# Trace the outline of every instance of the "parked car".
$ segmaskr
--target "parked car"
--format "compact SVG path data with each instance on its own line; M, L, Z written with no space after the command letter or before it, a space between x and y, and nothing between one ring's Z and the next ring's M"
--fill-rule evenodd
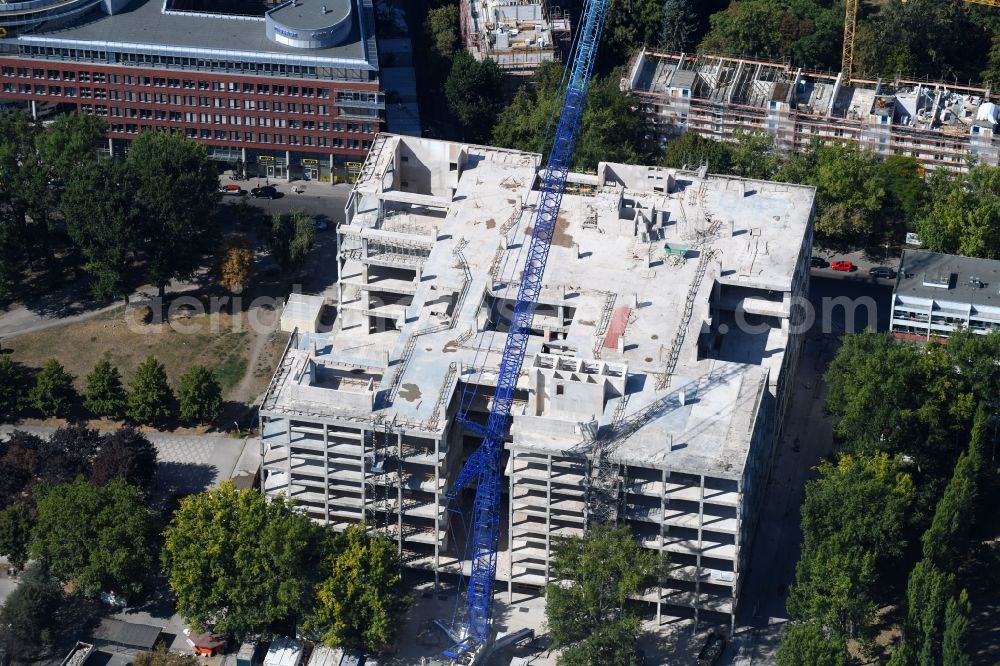
M815 268L825 268L830 265L826 260L820 257L816 256L812 256L810 259L810 267Z
M219 188L219 192L225 195L229 195L238 196L245 194L247 192L236 183L231 183L226 185Z
M250 195L253 198L257 198L274 199L278 197L278 193L275 187L271 186L255 187L251 190Z
M328 224L323 221L313 219L312 224L313 228L317 231L324 231L328 229Z
M841 260L839 261L835 261L831 263L831 268L836 271L845 272L851 272L855 270L855 266L851 261L847 260Z
M708 636L704 645L698 655L697 660L698 666L712 666L717 663L725 649L726 641L723 636L712 631Z
M870 269L869 273L872 278L895 279L896 273L892 268L885 266L878 266Z

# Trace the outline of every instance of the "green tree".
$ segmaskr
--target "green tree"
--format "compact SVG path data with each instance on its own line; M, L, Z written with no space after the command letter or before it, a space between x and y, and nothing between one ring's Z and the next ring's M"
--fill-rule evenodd
M22 501L11 505L0 511L0 555L5 555L9 561L19 568L23 568L28 559L32 531L34 526L34 517L30 506Z
M988 85L993 90L1000 89L1000 34L993 34L991 40L986 69L979 75L984 85Z
M26 258L31 249L30 236L27 214L28 204L25 195L29 188L29 179L31 175L24 163L25 157L33 157L35 139L39 128L28 113L17 110L0 113L0 203L0 209L3 213L0 217L0 297L9 298L18 295L21 282L19 276Z
M977 491L976 464L967 452L963 452L960 456L950 480L937 506L930 526L922 536L923 556L943 570L953 569L968 547L972 518L975 514Z
M917 220L926 200L927 194L927 185L922 173L922 169L915 158L899 155L890 155L884 159L880 167L884 180L889 211L910 229L914 229Z
M931 251L994 259L1000 258L1000 168L983 165L974 165L968 173L957 175L947 174L942 170L934 170L929 179L929 201L924 214L917 222L917 229L922 241Z
M726 143L703 137L695 132L685 132L668 142L662 161L663 166L675 168L697 168L706 163L712 172L727 174L732 173L734 158L734 150L732 144Z
M129 425L112 433L105 434L101 439L99 449L92 462L90 479L93 484L103 486L118 478L148 493L151 489L157 470L157 452L155 446L140 432Z
M468 140L477 141L487 139L499 113L503 107L502 72L495 62L488 57L480 63L470 54L463 49L456 52L453 58L451 68L445 83L445 95L449 109L462 128L463 134Z
M181 418L188 421L208 422L217 417L222 407L222 389L214 374L205 366L197 365L191 367L181 378L177 393Z
M34 385L29 392L29 400L32 406L47 416L63 417L69 414L76 396L72 383L74 379L56 359L50 359L38 374Z
M312 217L303 209L295 209L288 215L277 214L272 215L272 223L268 240L273 256L280 266L285 270L301 267L313 246L315 231L312 225Z
M877 217L885 202L885 190L878 156L852 144L815 144L809 149L816 153L812 160L813 170L804 181L794 181L816 186L816 234L832 241L848 242L868 238L877 228Z
M663 8L663 0L609 0L607 15L600 45L600 60L614 66L624 63L634 50L645 44L654 44L658 42Z
M431 50L443 59L451 60L459 41L459 20L457 4L447 4L428 11L424 27L431 45Z
M177 610L194 629L232 632L240 637L259 631L274 622L302 616L312 585L312 578L321 555L322 529L282 498L267 499L257 490L236 491L228 481L218 488L183 498L166 531L162 559L170 587L177 600Z
M594 171L601 161L636 164L641 158L639 147L642 141L642 125L640 116L632 110L633 100L619 90L616 77L591 80L573 158L574 169Z
M6 420L13 419L19 412L25 400L28 378L26 373L21 365L13 361L9 355L0 353L0 419Z
M662 6L662 10L659 37L659 46L664 49L681 52L687 51L693 44L694 39L699 27L698 15L694 3L690 0L665 0Z
M883 450L895 452L891 444L911 432L912 420L922 404L924 376L919 364L919 352L914 345L899 342L888 334L868 332L844 336L842 344L824 376L828 389L826 408L834 417L834 433L851 448L858 450L881 443Z
M967 645L971 607L966 590L962 590L957 598L950 599L945 611L945 626L944 630L941 663L950 666L970 666L971 660L968 651Z
M600 523L587 531L584 537L557 539L552 560L552 575L561 582L546 586L546 615L555 648L568 648L570 663L564 654L559 664L629 664L634 657L639 625L635 616L628 611L626 603L630 597L656 584L664 571L656 553L642 548L633 538L628 527L613 527ZM615 655L613 662L601 661L609 655Z
M168 384L165 367L151 355L138 366L132 380L129 393L127 413L130 418L140 423L153 424L169 418L173 413L174 396Z
M821 625L816 622L794 623L785 626L782 639L775 656L777 666L847 666L847 652L843 642L826 635Z
M127 395L123 386L119 371L106 360L102 358L95 366L91 373L87 375L84 401L84 405L90 412L99 417L119 418L124 411L127 404Z
M366 652L382 652L392 644L400 626L409 601L404 594L400 572L401 564L395 544L384 536L368 534L365 525L353 525L334 539L331 555L326 559L322 571L329 574L318 587L314 609L304 624L307 630L316 630L325 644L332 647L342 646L360 649Z
M35 562L25 571L18 584L7 598L0 611L0 651L16 663L27 663L44 648L49 646L55 637L56 626L55 619L59 607L63 600L63 591L57 580L50 574L44 563Z
M36 142L39 153L51 176L56 179L65 181L82 167L96 164L98 148L105 139L107 131L107 122L100 116L79 112L60 114L39 133ZM111 193L94 189L90 196L97 198Z
M101 592L112 592L130 599L138 594L153 565L154 513L147 507L140 490L119 479L98 488L82 478L75 482L59 485L42 484L35 491L38 516L31 551L33 557L46 559L53 572L63 580L72 581L76 589L88 596L95 596Z
M764 132L752 132L738 131L733 133L732 166L732 173L740 177L756 179L769 179L773 177L778 169L779 161L774 146L774 138L772 134Z
M903 640L895 657L901 664L917 663L921 666L934 666L939 663L943 644L945 613L947 603L954 593L955 583L954 575L942 572L927 559L923 559L916 564L909 577L907 589L907 613L904 623Z
M131 255L137 243L136 230L140 225L139 210L136 203L136 184L126 164L115 160L108 160L99 164L86 163L70 172L62 199L62 207L70 237L86 259L85 269L93 276L92 291L97 299L108 300L127 296L129 291L128 279L132 270Z
M198 247L213 247L216 226L211 219L219 200L218 179L214 165L208 157L205 146L191 141L180 134L146 130L130 144L127 160L128 170L137 187L141 224L137 230L137 244L145 261L146 276L157 288L162 298L165 286L171 279L188 277L199 267L201 258Z
M904 533L914 492L913 482L885 453L869 457L841 456L836 465L826 462L819 466L819 478L806 483L806 496L802 508L803 551L796 569L796 581L789 592L788 607L793 618L802 621L814 621L832 631L842 640L848 638L866 638L877 608L877 566L901 555L906 544Z
M588 638L570 645L557 657L558 666L640 666L635 643L641 632L641 621L637 615L628 615L608 624L599 625Z
M600 161L635 163L641 159L642 147L642 129L638 117L631 110L632 100L618 89L614 78L594 79L590 85L590 91L581 120L581 127L573 157L573 168L582 171L594 171ZM552 136L546 137L546 129L552 130L549 121L555 108L561 105L560 83L564 70L559 63L544 63L534 74L534 87L522 86L509 106L500 113L493 128L492 145L533 152L548 152Z

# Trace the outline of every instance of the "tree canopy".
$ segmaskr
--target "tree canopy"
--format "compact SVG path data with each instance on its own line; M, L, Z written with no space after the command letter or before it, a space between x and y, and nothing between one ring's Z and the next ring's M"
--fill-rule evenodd
M331 647L342 646L360 649L366 652L382 652L392 645L408 605L408 600L403 591L400 561L396 545L384 536L370 534L364 525L353 525L334 538L331 552L321 570L328 576L318 585L314 609L305 622L305 628L318 630L323 642Z
M299 617L305 613L317 562L321 560L322 530L303 514L293 510L288 502L280 497L267 499L257 490L235 490L229 481L218 488L183 498L166 531L162 559L170 587L177 600L177 609L192 628L232 633L240 637L259 631L274 622Z
M445 83L445 94L450 111L463 130L465 139L473 141L483 141L489 136L490 130L503 106L502 72L497 64L491 59L487 58L480 62L462 48L454 54L450 71Z
M976 165L968 173L955 175L938 170L932 173L929 181L930 185L929 204L924 215L917 220L917 230L924 245L931 251L980 257L1000 260L1000 168Z
M637 163L643 155L641 119L632 110L632 100L618 89L615 77L592 80L581 122L580 130L573 157L573 169L593 172L600 161L627 163ZM521 86L510 105L500 113L494 126L491 143L503 147L532 152L548 152L556 119L552 113L561 107L561 91L559 87L565 70L559 63L545 63L534 72L534 86Z
M68 415L72 408L76 395L73 385L73 378L56 359L49 359L36 377L34 386L30 390L28 395L31 405L45 416L63 417Z
M86 258L85 268L93 276L92 291L97 299L108 300L125 296L130 292L129 276L132 268L132 253L137 241L137 231L141 221L135 196L136 184L127 163L115 160L99 163L86 163L69 173L62 205L70 236Z
M90 481L96 485L105 485L116 479L121 479L147 493L150 491L157 472L157 451L153 444L140 432L129 426L107 434L100 439L99 448L91 464Z
M164 421L173 413L174 396L167 381L166 370L162 363L150 355L137 367L130 386L127 411L130 418L140 423L152 424Z
M137 230L137 247L144 258L147 278L162 291L171 279L189 277L199 265L202 253L197 248L211 247L217 229L210 219L219 200L217 174L204 145L193 142L179 134L145 130L130 144L127 160L127 169L135 183L141 224Z
M120 374L117 368L111 365L106 359L101 359L86 378L86 387L84 399L84 406L96 416L118 418L123 414L127 404L127 395L122 383Z
M135 597L141 590L153 564L153 515L139 489L118 478L102 487L97 487L82 479L73 482L60 485L42 484L35 491L37 518L31 548L32 557L46 559L54 573L63 580L72 582L75 588L89 597L108 591L127 598Z
M602 664L633 664L640 625L637 617L630 612L626 602L632 596L656 584L663 573L664 563L660 562L656 553L645 549L634 540L628 526L614 527L599 523L588 529L584 537L557 539L553 551L552 574L559 582L546 586L546 616L555 647L566 648L559 658L560 666L598 666Z
M181 377L177 394L180 410L180 417L186 421L207 422L213 420L219 415L222 405L222 389L217 379L210 369L204 366L198 365L192 367Z
M7 657L18 663L27 663L43 648L51 644L57 627L56 612L63 600L63 591L57 580L50 573L44 563L33 563L23 574L19 582L0 609L0 653L6 653Z

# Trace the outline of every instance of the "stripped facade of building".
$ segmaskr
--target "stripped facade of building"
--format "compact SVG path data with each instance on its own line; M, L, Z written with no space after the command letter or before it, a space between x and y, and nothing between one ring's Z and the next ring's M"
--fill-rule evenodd
M970 156L987 165L1000 165L1000 141L995 135L1000 109L989 89L906 79L887 80L845 79L844 74L811 72L780 62L702 54L681 54L639 50L621 82L621 89L635 97L646 126L647 139L663 147L670 138L688 131L723 141L739 131L772 133L778 150L801 150L815 140L852 142L881 155L913 156L924 168L942 167L956 171L966 171Z

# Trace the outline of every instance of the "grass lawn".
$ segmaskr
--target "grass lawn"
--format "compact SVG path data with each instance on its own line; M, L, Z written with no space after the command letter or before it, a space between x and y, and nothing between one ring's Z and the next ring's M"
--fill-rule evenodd
M176 388L183 373L193 365L205 365L214 371L222 386L224 399L242 402L252 401L265 389L272 369L287 340L287 334L268 331L256 333L247 326L245 315L220 314L193 316L172 326L168 324L146 325L126 321L121 308L95 318L4 340L4 347L13 350L12 359L37 370L50 358L56 358L76 378L75 387L82 392L85 387L85 378L98 360L104 358L117 367L127 386L136 368L148 355L152 355L165 365L170 385ZM255 370L242 390L237 390L252 362Z

